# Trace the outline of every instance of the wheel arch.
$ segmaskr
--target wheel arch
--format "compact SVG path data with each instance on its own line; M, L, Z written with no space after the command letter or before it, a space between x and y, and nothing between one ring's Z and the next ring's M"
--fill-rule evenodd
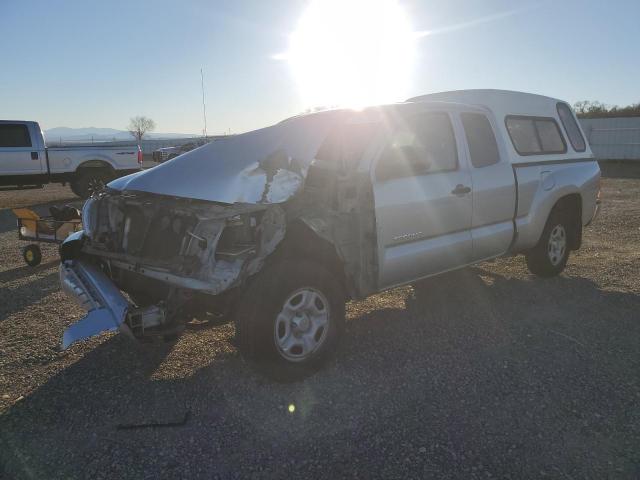
M315 230L309 225L305 219L299 218L288 224L285 236L274 253L272 257L283 259L302 259L314 261L328 270L339 280L345 293L349 295L352 289L345 271L345 265L343 261L340 257L334 244Z
M76 173L79 173L81 170L89 168L102 168L111 171L115 171L114 167L108 161L100 159L89 159L91 160L86 160L79 164L76 169Z
M543 234L546 225L552 215L561 213L569 219L568 230L568 239L570 251L580 248L581 243L582 231L581 210L582 212L582 197L578 191L567 189L554 198L550 198L545 208L539 208L534 214L537 220L528 225L529 228L535 228L535 235L529 230L528 235L527 247L523 250L527 250L538 244Z
M573 192L565 195L558 199L549 213L548 218L553 214L558 213L562 214L568 219L569 225L568 237L569 247L572 251L580 248L582 240L582 214L583 202L582 195L578 192Z

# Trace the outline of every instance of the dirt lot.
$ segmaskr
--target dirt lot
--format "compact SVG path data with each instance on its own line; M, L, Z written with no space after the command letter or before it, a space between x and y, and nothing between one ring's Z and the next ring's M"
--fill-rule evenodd
M571 257L566 273L556 279L540 280L527 273L522 257L503 260L386 293L349 306L347 335L339 355L326 369L304 382L284 385L272 383L249 371L230 342L233 326L193 327L176 343L136 346L120 336L105 336L59 353L58 346L63 329L82 314L58 289L55 249L46 248L42 267L24 267L8 215L0 226L0 477L13 478L227 478L265 477L506 478L640 478L640 180L608 179L603 182L605 203L598 221L586 230L583 249ZM181 422L185 425L162 428L123 429L118 426L151 422Z
M0 192L0 209L24 207L46 203L62 203L80 200L72 192L69 186L63 186L59 184L50 184L41 189L20 190L12 191Z

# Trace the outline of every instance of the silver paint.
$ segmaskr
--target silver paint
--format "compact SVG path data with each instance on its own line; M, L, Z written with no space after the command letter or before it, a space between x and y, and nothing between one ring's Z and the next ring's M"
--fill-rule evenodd
M66 329L63 335L62 348L66 349L73 343L79 340L91 337L105 331L118 330L124 322L128 306L128 302L120 291L106 275L92 265L80 260L68 260L60 264L59 270L60 280L62 289L81 307L88 312L83 318Z
M144 192L225 203L256 203L267 204L284 202L299 190L318 149L337 119L349 114L344 111L331 111L323 113L296 118L262 129L214 141L150 169L114 180L108 186L115 190Z

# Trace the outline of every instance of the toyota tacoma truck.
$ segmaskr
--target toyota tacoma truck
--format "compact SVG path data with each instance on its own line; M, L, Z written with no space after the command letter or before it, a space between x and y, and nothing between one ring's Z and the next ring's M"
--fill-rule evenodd
M87 198L111 180L140 170L143 158L139 145L111 146L102 146L98 145L47 147L39 123L31 121L22 121L0 120L0 190L40 188L47 183L68 183L75 194L83 198Z
M573 113L566 102L538 95L494 90L446 92L414 98L404 103L353 110L332 110L295 117L266 128L214 142L184 154L153 169L117 179L85 203L82 216L84 228L61 244L60 278L62 286L88 313L64 332L63 347L103 331L117 329L134 338L178 335L186 323L208 311L228 315L235 321L236 342L244 358L279 377L299 378L312 372L333 353L344 330L345 302L497 257L523 254L530 272L543 278L561 274L573 250L580 249L583 227L594 219L599 201L600 171Z

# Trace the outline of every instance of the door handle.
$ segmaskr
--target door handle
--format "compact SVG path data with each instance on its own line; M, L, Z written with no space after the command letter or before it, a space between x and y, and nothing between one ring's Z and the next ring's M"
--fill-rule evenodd
M39 155L38 152L31 152L31 159L33 160L37 160L39 159Z
M452 194L457 195L464 195L471 192L471 188L467 186L461 185L463 184L458 184L451 192Z

